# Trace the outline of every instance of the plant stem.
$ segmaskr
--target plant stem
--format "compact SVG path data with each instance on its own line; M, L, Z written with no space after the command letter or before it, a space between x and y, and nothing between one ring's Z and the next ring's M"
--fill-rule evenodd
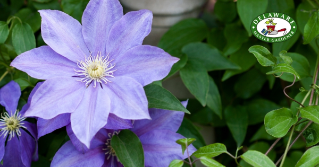
M308 127L309 127L312 122L313 121L310 121L299 134L292 143L293 144L289 145L295 128L296 124L293 125L288 142L284 153L282 157L282 162L281 159L281 158L277 161L276 166L281 160L281 162L280 167L282 167L284 163L286 156L288 152L288 151L301 135L306 129ZM318 54L317 58L315 70L315 74L313 79L313 83L312 85L316 85L317 77L318 79L319 62L319 56ZM312 102L313 100L314 94L314 90L315 92L314 86L312 86L312 88L309 102L309 106L313 104ZM303 101L304 102L306 98L306 96ZM299 111L297 114L298 117L299 113ZM318 102L317 100L316 103Z
M8 71L6 71L0 78L0 83L4 77L8 74Z
M289 145L294 131L295 127L295 125L292 126L294 127L292 127L288 142L284 153L283 156L283 160L281 162L280 167L282 167L284 163L284 161L288 152L289 148Z
M275 145L279 142L281 138L278 138L271 146L267 151L265 154L266 155L272 150Z
M291 149L291 148L293 145L298 139L307 128L311 125L312 121L310 121L302 130L294 140L289 147L288 150ZM279 163L283 158L283 156L279 157L281 158L276 162L276 165L280 164Z
M265 155L269 155L268 154L273 148L281 139L282 138L278 138L271 146L267 151L265 154ZM301 103L303 105L310 94L311 90L310 89L303 99ZM298 110L297 117L299 115L299 111Z
M313 79L313 85L316 85L316 83L318 75L318 71L319 67L318 68L319 64L319 56L318 54L317 59L315 70L315 75ZM311 93L311 94L309 102L309 105L313 104L312 103L314 93L315 89L313 87Z
M192 162L190 158L188 149L188 145L187 145L186 146L187 154L189 162L190 167L192 167ZM187 141L186 143L187 144Z

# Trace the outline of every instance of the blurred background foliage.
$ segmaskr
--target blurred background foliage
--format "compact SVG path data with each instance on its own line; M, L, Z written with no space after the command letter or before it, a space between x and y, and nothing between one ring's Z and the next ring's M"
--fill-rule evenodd
M282 92L283 88L289 85L294 78L287 73L278 78L265 74L269 69L261 66L257 63L256 59L247 49L253 45L261 45L272 51L274 56L278 56L280 50L287 50L289 55L293 60L292 66L300 74L301 78L292 88L287 90L288 95L300 101L301 96L304 92L299 91L300 86L309 90L315 68L316 56L319 50L316 44L316 39L303 46L303 29L311 15L311 12L319 8L318 0L240 0L236 2L228 0L219 0L215 3L213 11L203 10L199 18L184 20L172 26L157 45L172 55L180 58L179 62L174 65L169 75L166 79L179 73L182 81L194 98L189 100L189 104L187 108L192 114L186 116L178 132L185 136L198 139L192 144L198 148L207 144L199 132L199 125L214 127L214 131L208 131L204 133L215 133L214 142L222 143L226 145L229 152L234 154L238 146L244 146L240 153L252 149L265 152L273 142L275 138L266 133L263 123L264 117L269 111L283 107L287 107L296 111L297 104L286 98ZM20 84L22 94L19 104L20 108L25 104L32 89L38 81L25 73L10 67L11 61L18 55L26 51L45 44L41 36L41 18L37 10L45 9L60 10L80 21L88 0L0 0L0 87L13 80ZM249 29L251 22L256 16L266 12L278 12L287 14L297 22L298 32L290 39L284 42L276 43L268 43L260 41L252 35ZM39 143L40 160L31 166L48 166L55 153L68 138L64 128L40 138ZM294 166L306 148L307 141L303 136L293 147L289 154L284 166L289 167ZM274 150L270 152L269 157L275 161L283 154L287 138L279 142ZM221 155L215 159L226 166L235 166L234 161L226 155ZM312 136L314 141L318 139L319 127L313 127L315 131L308 131ZM239 162L243 166L250 166L243 162ZM161 85L161 81L155 84Z

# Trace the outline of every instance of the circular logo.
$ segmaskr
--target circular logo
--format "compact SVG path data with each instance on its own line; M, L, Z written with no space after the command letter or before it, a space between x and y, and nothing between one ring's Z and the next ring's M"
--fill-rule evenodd
M297 30L297 26L295 21L289 16L285 14L273 12L274 13L265 13L260 15L255 18L251 24L251 30L254 35L254 36L263 41L272 43L285 41L289 39L295 34Z

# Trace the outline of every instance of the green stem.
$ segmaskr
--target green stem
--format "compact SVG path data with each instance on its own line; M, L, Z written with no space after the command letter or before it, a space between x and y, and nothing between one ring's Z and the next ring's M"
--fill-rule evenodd
M8 74L8 71L6 71L0 78L0 83L4 77Z
M281 162L280 167L282 167L284 163L284 161L288 152L288 150L292 136L295 128L295 125L292 126L294 127L292 127L288 142L285 150L283 158Z
M242 167L238 162L236 157L235 160L236 164L240 167Z

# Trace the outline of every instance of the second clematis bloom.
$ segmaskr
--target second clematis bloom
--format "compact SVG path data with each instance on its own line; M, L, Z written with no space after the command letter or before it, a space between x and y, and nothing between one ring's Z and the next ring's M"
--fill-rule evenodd
M182 122L184 116L184 112L175 111L171 111L160 109L150 109L150 113L152 120L141 120L135 121L134 126L135 127L130 129L139 137L143 147L145 159L145 167L165 167L169 166L170 162L175 159L183 159L188 158L186 154L182 154L181 146L175 142L179 139L186 138L181 135L176 133ZM77 144L72 144L70 140L60 148L54 157L51 164L52 167L65 166L72 167L83 166L106 167L124 167L117 159L115 152L111 146L111 137L121 132L120 131L101 129L96 135L91 142L92 148L84 154L78 151L81 146ZM191 145L188 147L190 155L191 154L196 151L195 146ZM182 102L185 107L187 102Z
M32 98L30 106L24 116L37 117L48 120L69 112L72 130L77 138L89 148L91 140L99 130L107 124L110 113L120 118L133 120L150 119L147 99L143 87L152 82L164 78L169 72L173 64L179 60L159 48L151 46L142 45L143 40L151 32L152 14L149 10L134 11L123 15L123 9L118 0L90 0L82 16L82 26L78 21L61 11L49 10L39 10L42 18L41 31L43 39L48 46L43 46L26 52L18 56L10 65L27 73L34 78L46 80L38 89Z
M4 106L7 111L1 114L0 123L0 130L1 128L0 137L0 161L3 161L3 167L30 167L32 160L36 161L38 159L37 146L37 130L35 124L30 123L24 120L27 119L23 115L26 108L26 104L22 109L20 113L17 109L18 103L21 93L20 87L15 81L11 81L0 89L0 105Z

